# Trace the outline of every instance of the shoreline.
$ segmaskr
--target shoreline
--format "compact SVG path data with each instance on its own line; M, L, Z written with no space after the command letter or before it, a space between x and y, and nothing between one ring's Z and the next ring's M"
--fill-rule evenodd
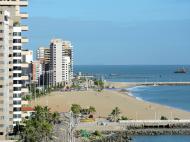
M134 95L133 94L131 90L135 89L133 88L148 87L154 87L154 85L141 85L137 86L139 85L133 85L136 83L130 82L106 82L109 83L111 85L116 85L113 87L117 86L118 88L116 89L125 89L126 91L125 95L127 95L134 98L139 101L148 102L146 103L151 103L164 106L171 109L175 109L183 111L190 112L190 110L187 110L177 107L170 106L166 104L163 104L155 102L148 101L142 98L138 97L137 97ZM164 85L167 86L179 86L177 85ZM159 86L164 86L162 85L156 85Z

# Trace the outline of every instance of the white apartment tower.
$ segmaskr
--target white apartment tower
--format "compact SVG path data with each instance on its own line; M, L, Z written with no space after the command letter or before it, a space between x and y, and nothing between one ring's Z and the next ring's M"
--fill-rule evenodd
M22 44L28 42L28 39L21 36L21 32L23 31L27 31L28 27L20 24L22 19L27 19L29 14L25 13L20 13L20 8L28 6L28 4L27 0L0 0L0 54L3 54L3 58L0 57L0 68L2 70L0 74L0 140L6 137L3 137L9 132L10 128L11 128L21 121L21 94L22 80L21 73L22 75L21 66L21 54ZM1 68L2 65L3 68Z
M39 47L36 52L38 53L36 53L37 57L36 55L37 60L41 61L41 62L46 64L50 62L50 48L43 47Z
M22 76L21 61L22 58L21 53L22 44L21 41L21 28L18 24L18 26L15 25L13 28L13 125L19 124L20 123L22 119L21 118L21 95L22 81L21 74Z
M72 42L66 41L61 40L63 39L53 39L50 44L50 53L51 51L50 57L51 61L50 70L52 70L53 74L52 75L51 83L55 84L64 82L65 83L69 84L70 83L72 78L73 78L73 47L71 43Z
M13 29L12 28L13 24L10 16L10 12L7 11L0 8L0 140L5 138L6 133L11 129L12 129L13 121L13 83L12 79L13 75L12 71L13 69L12 64L13 66L12 59L12 35L11 37Z

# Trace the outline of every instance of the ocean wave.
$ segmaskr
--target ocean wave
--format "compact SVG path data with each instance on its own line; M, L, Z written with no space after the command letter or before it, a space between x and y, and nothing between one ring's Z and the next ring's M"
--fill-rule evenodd
M136 99L140 101L144 101L146 100L142 100L144 99L136 96L130 91L128 94L128 96L134 97Z
M142 91L147 89L148 87L149 89L149 86L145 86L141 85L143 86L137 86L129 88L126 88L127 90L132 92L135 91L140 91L138 90Z
M141 101L146 101L144 100L143 99L139 97L134 97L138 100Z

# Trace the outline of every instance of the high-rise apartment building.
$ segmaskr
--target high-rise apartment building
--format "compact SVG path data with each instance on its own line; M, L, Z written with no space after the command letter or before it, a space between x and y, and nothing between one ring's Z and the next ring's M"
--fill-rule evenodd
M22 76L21 65L21 54L22 44L28 42L28 39L23 37L22 36L21 32L23 31L27 31L28 27L20 24L22 19L27 19L29 14L25 13L21 13L20 10L21 7L26 7L28 4L27 0L0 0L0 55L2 55L2 57L0 57L0 93L0 139L3 139L5 135L9 132L10 128L11 128L21 121L21 92L22 82L21 84L22 79L21 74Z
M21 62L21 49L22 45L21 40L21 27L16 25L13 28L13 125L15 125L20 122L21 122L21 94L22 82L21 75L22 77Z
M12 49L12 37L13 27L13 23L11 19L10 12L9 12L5 10L0 7L0 139L3 139L8 131L12 128L13 122L13 82L12 77L13 79L13 74L12 69L13 71Z
M21 63L22 61L22 96L24 96L28 95L29 89L28 91L29 82L30 84L29 76L31 72L29 66L30 64L33 60L33 51L29 50L25 50L23 48L21 52L22 58Z
M33 51L31 50L26 49L22 49L22 63L31 63L33 60Z
M41 47L37 49L37 53L36 56L37 60L41 61L41 62L46 64L50 62L50 48L42 47Z
M41 48L38 48L36 52L36 56L37 60L41 62L42 66L42 70L45 71L49 71L50 69L50 48L43 47L39 47Z
M31 74L32 72L31 77L31 78L33 82L37 82L40 81L40 77L42 76L43 68L42 70L42 65L40 61L35 61L31 62L30 66Z
M50 56L51 60L50 64L50 68L52 71L53 72L52 75L51 80L50 78L51 83L55 84L64 82L68 84L69 84L71 80L73 77L73 47L71 43L72 42L66 41L61 40L63 39L53 39L50 44L50 52L51 52Z

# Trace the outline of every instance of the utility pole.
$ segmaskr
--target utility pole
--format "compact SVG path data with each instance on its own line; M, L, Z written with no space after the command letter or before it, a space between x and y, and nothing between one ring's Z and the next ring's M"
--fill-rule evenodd
M34 91L35 99L35 103L36 105L36 100L37 102L36 97L36 82L35 80L34 87Z
M43 92L45 96L45 89L44 86L45 88L44 84L45 82L44 81L45 75L45 71L42 72L43 82Z

